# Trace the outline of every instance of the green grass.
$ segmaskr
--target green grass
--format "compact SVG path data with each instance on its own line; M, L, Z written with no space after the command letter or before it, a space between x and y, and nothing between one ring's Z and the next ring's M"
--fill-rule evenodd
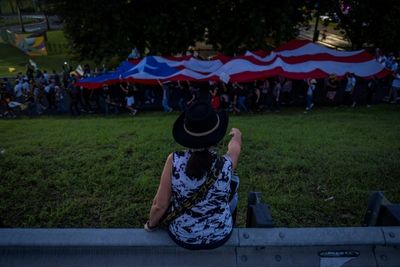
M56 30L52 31L48 31L47 33L47 37L49 42L64 43L68 43L68 41L65 36L62 30Z
M42 117L0 121L0 172L0 224L7 227L141 227L147 218L152 199L156 191L165 159L170 152L181 149L174 141L171 135L171 127L178 113L165 114L157 113L141 113L136 117L120 116L114 117L90 116L77 118L63 117ZM264 201L270 204L273 217L277 226L360 226L365 212L369 193L373 190L383 190L390 201L400 203L400 125L399 106L382 105L370 109L330 108L318 109L310 114L303 114L303 109L285 109L281 114L269 114L231 116L229 127L239 127L243 134L243 147L238 169L241 180L240 189L239 226L245 225L247 193L251 191L262 191ZM230 138L225 137L219 149L223 153Z

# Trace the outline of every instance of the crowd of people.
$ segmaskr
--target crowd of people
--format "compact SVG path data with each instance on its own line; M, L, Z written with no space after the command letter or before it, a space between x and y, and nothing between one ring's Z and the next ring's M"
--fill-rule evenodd
M266 111L279 112L283 106L305 106L305 112L310 112L315 104L322 105L345 105L355 107L361 105L371 106L372 104L384 101L397 104L400 87L400 69L397 62L391 58L376 58L391 70L393 75L382 79L375 77L368 80L357 77L352 73L348 73L343 77L338 77L333 73L324 79L291 80L281 76L245 83L228 83L218 82L196 83L186 81L170 82L160 81L155 85L145 85L124 81L113 85L104 84L101 89L88 89L74 85L79 77L68 65L64 65L61 73L54 70L49 74L46 70L34 69L29 63L25 74L18 73L13 82L7 78L2 79L0 90L0 117L15 117L19 114L35 115L48 114L69 114L76 117L84 113L109 114L128 113L133 116L143 110L154 110L161 109L165 112L170 112L174 110L185 110L194 103L200 100L209 101L215 110L223 109L236 114ZM83 76L94 75L89 66L85 66Z

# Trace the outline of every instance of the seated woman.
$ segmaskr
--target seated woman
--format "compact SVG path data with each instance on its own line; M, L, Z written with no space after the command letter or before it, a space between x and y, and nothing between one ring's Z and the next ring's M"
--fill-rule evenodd
M173 135L176 142L189 149L179 152L175 152L169 155L166 161L157 193L150 211L149 219L144 227L148 232L156 229L171 202L172 210L181 211L169 223L168 231L171 238L179 245L188 249L211 249L223 245L231 235L234 223L232 216L236 208L237 198L231 190L232 173L236 168L241 148L241 132L233 127L230 133L232 137L228 145L228 152L220 158L212 149L218 142L222 140L227 130L228 118L224 111L215 112L209 103L203 102L196 102L185 113L181 114L175 122L173 128ZM204 192L202 196L200 192Z

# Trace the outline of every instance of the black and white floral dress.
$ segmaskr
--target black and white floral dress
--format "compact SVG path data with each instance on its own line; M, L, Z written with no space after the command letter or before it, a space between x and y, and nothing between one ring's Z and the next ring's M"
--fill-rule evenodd
M192 245L206 245L216 243L227 238L231 234L233 226L232 217L229 205L230 185L232 174L232 161L228 155L223 155L224 162L223 167L216 181L208 191L203 199L197 200L196 204L188 211L171 222L169 226L169 233L173 239L182 243ZM202 185L206 180L206 176L198 180L189 178L185 173L186 165L192 151L174 152L173 154L172 185L173 207L178 208L184 201L195 193Z

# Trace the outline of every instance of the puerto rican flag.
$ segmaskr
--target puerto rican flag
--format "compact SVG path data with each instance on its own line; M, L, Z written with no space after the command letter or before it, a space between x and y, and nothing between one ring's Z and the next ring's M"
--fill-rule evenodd
M208 81L239 82L247 82L264 79L280 75L290 79L324 78L333 73L340 77L344 76L347 72L351 72L360 77L368 79L374 76L383 77L391 73L377 62L373 56L364 50L352 51L337 51L311 42L307 40L293 40L268 53L263 51L247 52L243 55L231 58L219 54L211 60L201 60L191 56L175 57L147 56L139 60L130 60L122 62L115 72L108 73L95 77L85 78L78 81L76 85L92 89L101 88L103 84L112 84L128 80L132 82L147 84L156 84L160 81L192 81L203 82Z

